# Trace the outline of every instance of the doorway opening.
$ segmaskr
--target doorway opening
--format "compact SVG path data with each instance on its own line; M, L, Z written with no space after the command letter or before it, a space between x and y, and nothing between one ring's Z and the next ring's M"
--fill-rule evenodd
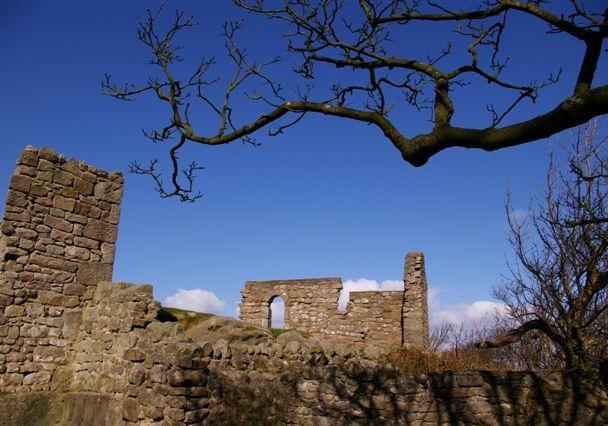
M269 319L269 324L270 328L278 328L280 329L285 328L285 304L283 298L279 296L275 296L270 300Z

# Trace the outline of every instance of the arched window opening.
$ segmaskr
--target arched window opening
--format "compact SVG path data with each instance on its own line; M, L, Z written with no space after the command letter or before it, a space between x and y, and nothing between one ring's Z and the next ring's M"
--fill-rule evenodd
M271 328L285 328L285 304L283 298L276 296L271 299L270 303L269 322Z

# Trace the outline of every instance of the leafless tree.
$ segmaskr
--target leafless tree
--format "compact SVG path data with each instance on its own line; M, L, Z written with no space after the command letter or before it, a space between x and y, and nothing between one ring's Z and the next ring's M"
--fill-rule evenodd
M537 342L537 352L542 352L546 362L551 363L557 360L568 371L574 374L597 378L608 355L608 137L600 137L597 122L593 121L586 125L579 127L569 148L566 171L552 160L547 177L546 190L530 210L527 218L523 220L515 214L510 202L507 202L507 213L511 234L510 240L518 263L510 268L513 276L496 289L495 296L507 305L509 316L518 322L518 326L497 339L479 343L478 347L493 348L506 346L538 334L543 337Z
M254 14L266 17L285 31L286 53L298 58L292 90L287 95L284 82L276 81L266 71L282 59L280 53L264 62L251 61L237 44L235 36L243 22L225 23L223 32L227 54L234 66L234 73L224 81L224 95L215 100L209 87L223 82L209 73L216 60L205 57L189 75L180 78L174 70L174 65L183 59L175 39L179 32L196 24L179 11L165 32L159 29L159 11L151 12L139 28L138 37L151 51L151 64L160 69L160 77L139 86L131 84L117 85L108 74L102 82L103 92L118 99L129 100L144 92L152 92L170 107L171 113L166 125L145 135L155 142L176 139L169 153L173 168L170 191L165 189L155 162L146 167L132 163L133 172L152 176L162 197L176 196L187 202L201 196L193 191L194 172L199 168L194 162L180 174L177 152L188 142L209 145L220 145L239 140L255 145L254 133L266 127L270 136L277 136L311 112L367 123L377 127L401 154L405 161L415 166L422 166L435 154L449 147L463 147L491 151L539 140L608 112L608 85L592 87L604 40L608 35L608 9L586 8L581 0L569 0L570 14L552 13L549 1L480 0L474 8L452 10L448 3L431 0L288 0L280 1L234 0L237 7ZM550 34L564 34L580 41L584 51L578 74L567 96L554 108L522 121L504 125L505 117L524 101L536 101L541 89L558 81L562 70L551 70L545 78L526 83L512 82L503 76L509 60L500 50L509 14L525 14L547 27ZM465 128L452 124L452 118L456 109L452 94L468 85L474 78L513 93L513 103L502 106L488 105L489 121L486 128ZM443 50L418 58L405 56L408 44L394 38L405 28L423 23L430 31L445 22L455 24L455 36L461 43L448 42ZM395 124L405 111L396 109L398 105L408 105L419 111L427 109L431 112L432 130L428 133L408 136ZM236 123L233 114L233 97L252 81L257 81L257 90L246 93L248 99L259 103L260 114L250 122ZM190 113L191 102L196 98L219 118L215 130L204 127ZM314 84L319 81L318 69L335 68L335 82L319 94ZM465 45L458 66L450 66L445 58L453 56L456 45Z

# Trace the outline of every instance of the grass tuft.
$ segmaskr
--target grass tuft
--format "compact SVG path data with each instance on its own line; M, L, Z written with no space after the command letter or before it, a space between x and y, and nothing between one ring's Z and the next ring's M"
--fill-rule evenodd
M280 335L286 332L292 331L296 331L300 333L303 337L308 338L310 337L310 333L304 331L293 329L272 328L270 328L270 331L273 337L276 338Z
M162 307L161 308L157 317L160 321L167 322L178 322L183 325L188 329L203 321L204 321L214 316L213 314L190 311L176 308Z

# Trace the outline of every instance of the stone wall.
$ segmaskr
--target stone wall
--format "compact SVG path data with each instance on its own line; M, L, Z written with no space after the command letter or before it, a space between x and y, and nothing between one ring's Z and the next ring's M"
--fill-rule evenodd
M48 149L25 148L18 161L16 170L10 181L1 229L2 236L0 266L0 386L25 386L35 390L48 389L50 380L57 367L66 363L71 354L83 306L92 299L97 281L111 279L123 186L122 176L117 173L110 174L72 159L64 159Z
M345 340L348 344L289 331L275 339L267 330L225 317L211 317L189 329L174 321L160 322L160 304L152 299L152 286L107 282L111 275L122 178L71 160L64 160L47 149L27 149L20 158L1 228L6 246L0 268L0 425L168 425L301 424L305 425L396 424L604 424L608 423L607 398L604 390L577 390L559 373L541 376L528 373L450 372L407 377L383 359L380 349L369 345L351 345L352 340L365 341L365 326ZM279 287L297 309L289 313L293 325L303 325L314 314L317 328L332 326L330 318L314 310L336 304L341 285L338 279L299 281L299 285L267 284L267 297ZM399 292L352 294L343 327L372 313L378 317L366 321L387 340L398 340L401 330L393 328L397 307L409 293ZM317 289L323 294L322 303L306 302L299 292ZM267 311L256 312L254 304L244 307L263 324ZM419 255L411 268L422 273L415 279L422 283L423 269ZM408 319L416 312L407 310Z
M414 252L408 254L405 261L404 270L404 286L403 299L402 330L403 334L402 341L405 346L410 345L420 347L427 347L429 340L428 305L428 287L426 276L424 261L424 254Z
M206 424L211 425L258 424L300 425L403 424L471 424L475 425L560 424L601 425L608 421L605 391L584 389L577 393L561 372L542 376L524 372L448 372L408 377L383 360L379 351L370 346L356 347L312 337L306 338L294 331L285 333L275 339L267 332L226 317L213 317L188 330L178 323L155 321L160 306L152 299L151 286L100 282L88 307L84 307L73 360L57 370L51 381L53 392L25 392L23 387L4 387L0 407L12 407L5 413L0 412L0 425L21 425L26 418L29 424L148 425ZM32 419L32 410L38 415Z
M285 328L295 328L313 333L323 333L327 330L337 311L337 303L342 285L340 278L323 278L319 279L282 280L270 281L250 281L246 283L242 292L242 300L240 306L240 317L244 321L258 327L270 327L270 304L275 297L280 297L284 300L285 306L284 318L285 322Z
M423 253L407 253L404 269L404 291L380 292L369 291L361 292L351 291L345 312L338 312L338 302L342 288L341 278L259 281L248 281L241 293L240 317L242 321L260 327L270 327L270 305L275 297L281 297L285 304L285 328L292 328L304 331L320 337L358 345L363 344L372 344L385 349L403 346L413 346L424 348L428 346L429 333L428 326L427 287Z
M133 425L173 425L196 424L214 425L257 424L300 425L405 424L428 425L468 424L477 425L560 424L599 425L608 422L607 398L602 390L583 390L577 393L561 373L541 376L529 373L448 372L408 377L382 359L379 352L368 345L357 350L351 346L315 338L305 338L296 331L288 332L275 339L267 332L225 317L214 317L188 330L176 323L154 321L159 305L152 300L150 287L116 283L99 283L92 303L83 309L83 319L76 345L76 358L52 378L54 393L26 393L13 387L0 388L10 393L0 394L0 425L42 424Z

